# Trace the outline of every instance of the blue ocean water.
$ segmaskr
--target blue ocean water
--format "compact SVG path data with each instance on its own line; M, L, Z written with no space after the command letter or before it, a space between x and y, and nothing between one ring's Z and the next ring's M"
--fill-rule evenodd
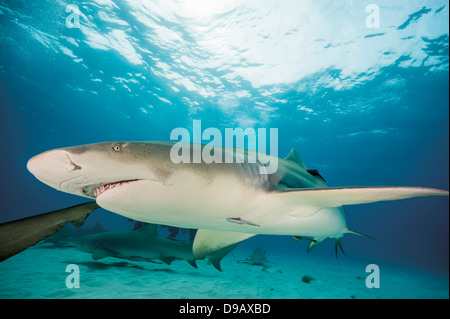
M278 128L278 154L283 158L294 147L309 168L318 169L330 186L419 186L449 189L449 66L448 1L376 1L375 10L369 1L277 1L273 0L229 1L194 0L188 1L101 0L75 1L70 0L16 1L0 0L0 127L2 139L1 173L2 181L0 223L85 202L83 198L58 192L35 179L26 169L27 159L43 151L60 147L115 140L145 141L150 140L169 140L171 131L177 127L192 128L193 120L202 120L202 128ZM449 278L449 239L448 198L419 198L408 200L346 207L348 227L374 237L376 241L349 235L342 240L347 255L339 260L344 263L359 260L396 265ZM334 258L334 242L328 239L307 256L305 244L296 244L291 238L280 236L258 236L251 240L265 244L269 250L309 258ZM99 210L87 219L88 226L100 221L110 230L131 228L125 218Z

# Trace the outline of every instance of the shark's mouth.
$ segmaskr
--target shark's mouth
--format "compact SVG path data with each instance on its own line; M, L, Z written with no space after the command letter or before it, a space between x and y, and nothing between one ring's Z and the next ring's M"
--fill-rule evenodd
M82 193L86 196L93 197L91 198L96 198L102 194L106 191L122 185L138 181L138 179L133 179L135 180L126 180L109 183L105 183L93 185L86 186L82 188Z

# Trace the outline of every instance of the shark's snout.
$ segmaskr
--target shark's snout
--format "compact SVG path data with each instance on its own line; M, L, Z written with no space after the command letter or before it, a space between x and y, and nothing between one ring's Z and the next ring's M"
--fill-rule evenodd
M73 162L68 151L60 149L45 152L32 157L27 163L27 168L36 178L54 188L61 189L61 185L66 181L71 179L75 176L75 172L81 170L81 166Z

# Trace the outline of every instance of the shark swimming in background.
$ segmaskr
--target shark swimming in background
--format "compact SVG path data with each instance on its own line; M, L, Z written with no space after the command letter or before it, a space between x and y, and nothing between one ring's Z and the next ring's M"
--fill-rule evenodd
M60 191L96 200L99 206L112 212L140 221L178 227L199 229L193 242L193 253L196 258L202 258L215 251L259 234L290 235L298 239L311 238L308 251L327 238L335 239L335 248L341 247L339 240L347 233L360 234L347 228L345 214L342 206L427 196L448 196L448 191L417 187L328 187L320 174L315 170L308 170L296 151L292 150L286 158L277 158L267 155L269 159L278 161L277 171L272 174L260 174L266 164L245 160L251 155L256 158L252 151L224 147L221 152L236 159L231 163L205 163L173 163L170 155L174 142L108 142L49 150L28 160L27 168L37 179ZM187 146L193 149L193 143Z
M103 228L101 224L97 222L95 226L91 228L85 228L77 227L73 225L69 224L65 224L59 231L47 238L42 241L42 245L40 245L41 248L64 247L71 247L70 242L73 239L80 237L98 233L107 232L107 230Z
M90 235L74 239L70 242L78 249L85 252L92 253L92 258L96 260L108 257L113 257L131 260L146 261L161 260L165 263L170 265L173 260L185 260L194 267L197 268L195 255L193 255L192 242L189 243L167 238L161 237L157 235L157 225L153 224L148 224L136 230L128 231L116 231ZM221 267L220 262L222 258L237 246L237 244L232 244L207 256L215 268L221 271Z

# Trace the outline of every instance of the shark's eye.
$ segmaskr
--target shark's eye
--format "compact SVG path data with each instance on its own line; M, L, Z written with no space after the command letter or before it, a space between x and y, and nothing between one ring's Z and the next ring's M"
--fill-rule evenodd
M120 144L114 144L112 148L113 148L114 151L120 152L122 149L122 145Z

